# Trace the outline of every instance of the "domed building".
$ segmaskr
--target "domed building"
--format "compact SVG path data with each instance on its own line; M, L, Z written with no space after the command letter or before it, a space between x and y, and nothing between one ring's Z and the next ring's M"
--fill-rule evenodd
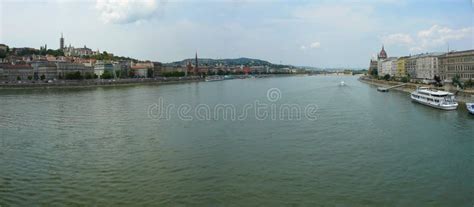
M384 50L384 46L382 46L382 48L378 56L378 60L388 59L386 58L388 57L386 51Z
M382 66L382 62L388 58L388 56L385 50L383 45L382 44L382 48L380 52L377 56L377 72L378 76L383 76Z

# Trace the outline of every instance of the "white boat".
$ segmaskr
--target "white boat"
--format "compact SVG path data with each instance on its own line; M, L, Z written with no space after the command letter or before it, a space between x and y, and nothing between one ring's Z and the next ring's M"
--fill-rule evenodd
M388 92L388 88L383 87L379 87L376 89L380 92Z
M207 76L205 79L206 82L219 81L221 81L225 79L223 78L225 77L216 75L214 76Z
M449 92L430 89L426 87L420 87L415 90L415 91L411 93L411 99L416 102L429 106L440 109L447 110L454 110L457 108L458 104L455 99L455 98L454 94Z
M345 86L345 82L343 81L341 81L340 84L340 86Z
M474 103L466 103L466 107L469 112L469 113L474 115Z

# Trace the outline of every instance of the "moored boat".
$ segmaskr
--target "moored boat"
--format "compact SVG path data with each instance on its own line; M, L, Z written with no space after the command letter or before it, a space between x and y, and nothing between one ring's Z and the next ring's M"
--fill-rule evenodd
M224 79L224 77L216 75L214 76L207 76L205 79L206 82L219 81L225 80Z
M474 103L466 103L466 107L469 112L469 113L474 115Z
M440 109L447 110L454 110L457 108L458 104L455 99L455 98L454 94L449 92L430 89L426 87L420 87L415 90L415 91L411 93L411 99L416 102L429 106Z
M383 87L379 87L378 86L377 91L382 92L388 92L388 88Z

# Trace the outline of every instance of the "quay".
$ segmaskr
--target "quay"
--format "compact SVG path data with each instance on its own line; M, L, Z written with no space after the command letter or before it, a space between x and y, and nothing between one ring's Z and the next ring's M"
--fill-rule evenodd
M407 83L402 83L404 84L401 84L389 87L388 88L384 87L378 87L377 90L381 92L387 92L391 89L401 87L407 85Z
M375 87L386 89L393 89L398 91L402 91L408 93L415 91L417 87L434 87L431 85L411 83L404 83L391 81L379 80L372 79L368 77L364 76L361 76L357 79L360 81L367 84L377 86ZM445 86L445 87L439 89L439 90L448 91L453 93L456 95L456 99L460 102L464 103L469 102L473 102L474 98L474 91L470 90L457 90L456 88L452 87Z

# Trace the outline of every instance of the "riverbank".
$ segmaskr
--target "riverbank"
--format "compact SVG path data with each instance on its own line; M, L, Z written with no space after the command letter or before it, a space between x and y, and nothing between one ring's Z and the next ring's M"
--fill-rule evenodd
M461 103L472 102L474 101L474 91L468 90L458 90L455 88L451 86L446 86L442 87L434 87L440 90L448 91L453 93L456 95L456 99ZM403 84L405 84L401 82L393 81L378 80L370 78L366 76L361 76L357 79L360 81L367 84L374 85L380 87L388 87ZM393 90L402 91L408 93L415 91L417 87L428 87L432 88L435 86L425 84L407 83L406 85L399 87L391 89L389 90Z
M36 89L40 88L44 89L53 88L70 88L99 87L122 86L144 85L147 84L175 84L180 83L197 82L205 80L199 77L189 77L191 78L177 77L169 78L159 77L161 78L137 79L126 79L94 80L59 80L51 82L25 81L20 81L12 83L0 83L0 89Z
M188 77L168 77L146 78L120 79L105 79L83 80L56 80L51 82L43 81L26 81L4 82L0 82L0 89L32 89L65 88L103 87L116 86L122 86L145 85L175 84L184 83L205 81L205 78L196 76L192 76ZM230 76L230 79L262 78L280 77L295 76L302 75L300 74L266 74L262 75L256 75L252 76L244 75L236 75Z

